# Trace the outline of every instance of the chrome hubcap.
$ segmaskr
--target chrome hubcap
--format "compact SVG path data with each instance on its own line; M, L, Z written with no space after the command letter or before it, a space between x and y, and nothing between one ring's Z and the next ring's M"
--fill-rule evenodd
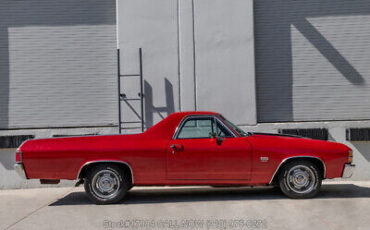
M297 193L309 193L314 188L316 181L316 177L312 169L304 165L297 165L290 169L287 175L287 184L290 189Z
M99 172L93 177L92 182L92 188L95 194L99 197L105 199L114 198L117 194L120 186L120 182L119 177L114 171L107 169Z

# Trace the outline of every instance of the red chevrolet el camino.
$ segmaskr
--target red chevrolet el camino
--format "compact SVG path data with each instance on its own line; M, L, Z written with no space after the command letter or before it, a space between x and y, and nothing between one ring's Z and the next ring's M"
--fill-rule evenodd
M128 190L134 186L163 185L195 185L232 186L279 185L283 193L292 198L309 198L318 194L323 178L350 177L353 171L352 156L352 150L343 144L297 137L273 134L253 133L246 133L218 113L210 112L179 112L169 116L142 134L72 137L28 140L20 146L16 153L16 163L15 168L19 174L28 179L40 179L42 183L58 183L60 179L77 180L83 184L88 195L96 204L106 204L115 203L123 199Z

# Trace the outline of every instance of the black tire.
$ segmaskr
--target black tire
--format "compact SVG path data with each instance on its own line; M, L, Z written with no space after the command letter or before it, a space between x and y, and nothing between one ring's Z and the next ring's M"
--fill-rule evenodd
M322 179L321 173L317 166L310 161L302 160L297 160L289 163L284 166L279 175L279 185L282 192L288 197L296 199L311 198L315 196L319 193L321 187Z
M88 196L94 203L99 205L110 204L116 203L123 199L126 194L128 190L128 184L125 178L123 169L115 165L111 164L102 164L95 167L88 171L84 183L84 187L86 192Z

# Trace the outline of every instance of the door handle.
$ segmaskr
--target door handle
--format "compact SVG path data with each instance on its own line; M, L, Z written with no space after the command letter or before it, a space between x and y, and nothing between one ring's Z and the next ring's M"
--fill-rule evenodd
M173 155L176 151L182 151L184 147L182 146L184 145L178 144L174 144L170 145L170 148L174 149L172 151Z

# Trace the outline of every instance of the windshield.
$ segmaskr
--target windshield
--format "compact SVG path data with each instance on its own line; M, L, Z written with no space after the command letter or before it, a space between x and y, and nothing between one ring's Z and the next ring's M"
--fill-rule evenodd
M243 136L247 136L249 135L237 126L231 122L221 115L220 115L223 120L236 131L239 135L245 137Z

